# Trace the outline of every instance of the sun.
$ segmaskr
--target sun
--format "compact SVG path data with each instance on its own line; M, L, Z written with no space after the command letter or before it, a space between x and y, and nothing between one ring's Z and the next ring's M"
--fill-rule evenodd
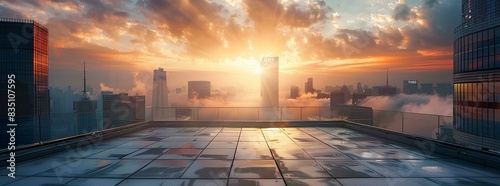
M263 69L259 66L261 65L257 65L254 69L254 74L260 75L261 73L262 75Z

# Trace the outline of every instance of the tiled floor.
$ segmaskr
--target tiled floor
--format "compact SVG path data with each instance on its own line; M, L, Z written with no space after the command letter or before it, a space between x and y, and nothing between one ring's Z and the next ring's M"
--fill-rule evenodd
M420 149L389 141L383 140L349 129L332 127L323 128L224 128L206 127L208 128L150 128L106 141L70 149L66 151L18 164L16 168L17 179L8 178L6 170L0 170L0 185L176 185L318 185L496 185L500 185L500 171L434 153L425 149Z

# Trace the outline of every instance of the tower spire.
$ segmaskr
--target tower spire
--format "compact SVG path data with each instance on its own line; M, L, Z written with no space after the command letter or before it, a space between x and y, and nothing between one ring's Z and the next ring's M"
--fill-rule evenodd
M389 78L388 73L388 69L387 67L386 81L386 86L388 89L389 85Z
M86 65L84 61L84 88L82 92L82 99L87 100L89 99L87 93L86 86L87 88L86 83Z

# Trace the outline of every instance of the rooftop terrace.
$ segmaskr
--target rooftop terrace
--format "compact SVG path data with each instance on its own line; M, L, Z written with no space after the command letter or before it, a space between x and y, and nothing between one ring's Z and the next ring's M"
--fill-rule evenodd
M0 185L186 185L496 185L500 184L500 170L463 160L463 156L485 156L489 154L432 142L406 135L344 122L311 122L296 124L286 123L270 124L259 122L240 123L220 122L191 122L173 121L169 122L146 122L120 128L107 133L97 133L59 140L45 145L45 147L30 147L19 153L27 159L16 166L16 179L7 178L8 169L0 170ZM479 161L485 164L490 163L485 159ZM250 124L262 128L249 128Z

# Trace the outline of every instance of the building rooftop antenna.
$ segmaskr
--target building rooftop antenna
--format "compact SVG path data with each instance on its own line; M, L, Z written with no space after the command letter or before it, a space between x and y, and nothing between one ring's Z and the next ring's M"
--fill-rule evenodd
M82 92L82 100L89 100L89 96L88 98L86 87L87 87L86 82L86 65L84 61L84 88Z

